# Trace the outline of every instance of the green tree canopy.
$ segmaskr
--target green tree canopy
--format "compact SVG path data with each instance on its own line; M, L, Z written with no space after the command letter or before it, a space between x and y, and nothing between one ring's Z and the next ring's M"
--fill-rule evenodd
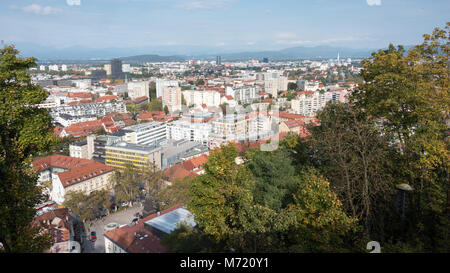
M30 168L32 157L50 149L54 139L52 133L53 128L50 116L46 109L38 108L37 104L44 102L49 94L37 85L32 85L28 69L36 66L35 58L18 58L19 51L12 46L5 46L0 52L0 182L0 240L6 252L41 252L49 248L51 243L48 237L44 237L39 232L39 228L31 227L32 221L36 213L34 206L47 199L42 194L42 189L37 186L37 174Z
M443 29L436 28L431 35L424 35L424 42L412 48L407 52L400 46L396 48L392 45L386 50L382 50L373 53L369 59L363 61L361 74L365 82L355 90L351 98L354 105L378 120L384 132L396 146L399 151L399 181L405 181L414 189L410 207L412 225L411 238L418 238L432 250L449 250L450 210L450 183L448 183L448 171L449 145L444 132L448 130L449 105L450 106L448 65L449 61L449 37L450 23Z

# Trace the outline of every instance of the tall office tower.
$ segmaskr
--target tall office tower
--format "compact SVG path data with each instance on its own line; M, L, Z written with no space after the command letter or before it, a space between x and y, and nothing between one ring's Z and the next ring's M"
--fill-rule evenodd
M181 88L177 86L164 86L163 89L163 94L162 98L163 106L167 106L170 112L180 111L181 109Z
M100 79L106 78L107 74L108 73L104 70L94 70L91 72L91 76L92 80L97 81L102 80Z
M338 64L340 61L340 53L338 51L337 60Z
M112 60L111 61L111 75L113 79L121 79L123 78L122 65L122 61L119 59L114 59Z
M216 65L221 65L221 56L217 56L216 59Z
M265 63L269 63L269 59L265 57L266 58L263 58L262 62Z

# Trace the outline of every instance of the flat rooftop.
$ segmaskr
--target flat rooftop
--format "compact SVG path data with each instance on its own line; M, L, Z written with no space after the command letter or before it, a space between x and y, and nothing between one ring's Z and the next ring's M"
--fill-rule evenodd
M159 150L161 150L161 147L156 145L143 145L130 143L121 141L122 142L117 142L117 143L106 146L108 148L116 150L121 150L127 152L133 151L137 152L146 153L150 153Z
M185 208L182 207L162 215L154 218L145 222L144 225L150 226L154 228L167 234L169 234L178 227L178 224L183 223L190 227L195 227L196 225L193 214Z
M78 146L83 146L87 145L87 140L82 141L76 142L75 142L69 145Z
M197 147L199 147L203 146L201 142L185 140L184 139L182 140L171 140L167 141L167 143L161 146L163 151L163 157L165 158L169 158L175 155L182 153L188 152Z
M124 130L129 131L136 131L134 132L145 130L150 128L154 128L162 126L164 124L161 122L146 122L148 123L143 123L130 126L124 128Z

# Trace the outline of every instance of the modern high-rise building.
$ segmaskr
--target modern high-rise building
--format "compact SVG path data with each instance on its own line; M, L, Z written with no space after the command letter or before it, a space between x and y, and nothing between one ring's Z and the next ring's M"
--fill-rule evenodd
M129 73L131 72L131 68L130 64L122 64L122 71L125 73Z
M221 61L221 56L217 56L216 59L216 65L221 65L222 64Z
M210 90L211 91L201 90L186 90L182 92L182 93L185 99L187 107L193 105L198 106L202 106L200 105L204 104L207 106L211 106L219 107L220 103L220 93L216 91Z
M122 79L123 77L122 65L122 61L119 59L114 59L112 60L111 61L111 75L113 79Z
M166 124L161 122L148 122L146 123L137 124L132 126L126 127L123 130L125 133L123 140L129 143L144 145L157 145L166 140Z
M107 72L104 70L93 70L91 73L91 78L96 81L98 81L102 79L107 77Z
M105 69L106 73L108 76L111 75L111 64L105 64L104 67L104 71Z
M156 82L156 97L158 98L163 96L163 90L164 86L176 86L178 87L179 85L177 80L169 80L157 79Z
M181 111L181 88L177 86L164 86L163 89L163 94L162 98L163 106L167 106L169 111L170 112Z
M149 96L149 81L132 81L127 83L128 94L131 99L135 99L137 98L144 97L144 96L148 98Z
M167 138L174 140L184 140L195 141L200 142L207 145L209 141L209 135L211 132L211 125L208 121L214 118L214 113L195 113L193 114L186 114L181 117L181 119L168 123L166 127L167 129Z

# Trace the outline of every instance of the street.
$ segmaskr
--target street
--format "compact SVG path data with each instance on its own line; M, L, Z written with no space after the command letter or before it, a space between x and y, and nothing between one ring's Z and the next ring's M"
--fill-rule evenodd
M105 249L104 240L105 226L110 223L117 223L119 226L125 224L130 224L134 217L133 215L138 212L142 212L143 207L141 207L140 203L136 203L133 207L117 212L98 220L90 222L90 231L88 223L84 226L86 231L85 235L87 239L83 246L84 250L82 251L85 253L104 253ZM97 239L95 242L90 241L90 237L91 231L95 231Z

